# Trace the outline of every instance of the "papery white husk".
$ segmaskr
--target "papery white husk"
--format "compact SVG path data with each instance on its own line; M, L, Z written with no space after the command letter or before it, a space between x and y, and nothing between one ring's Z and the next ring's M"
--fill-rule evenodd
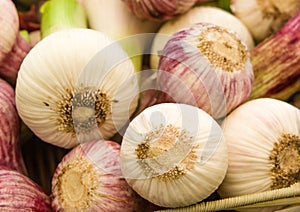
M135 74L134 68L132 63L123 50L110 38L103 33L88 29L73 28L56 32L48 36L35 45L26 57L23 62L20 69L16 87L16 102L18 111L25 124L39 137L45 141L61 147L70 148L76 145L80 142L101 138L106 139L110 137L128 121L137 104L138 83ZM66 93L66 89L73 89L81 85L88 86L103 90L112 98L111 107L111 115L109 115L99 128L91 129L91 133L77 138L75 134L59 131L57 121L58 115L53 109L61 98ZM76 131L78 136L80 132Z
M214 192L223 180L227 167L227 154L225 142L220 126L209 115L199 108L184 104L170 103L157 104L147 108L131 121L126 131L121 144L121 167L123 175L129 184L136 192L149 201L157 205L165 207L178 207L190 205L198 202L204 199ZM139 164L137 155L135 154L135 150L139 144L144 143L146 134L161 126L165 127L171 125L187 131L188 135L192 136L192 140L186 145L200 145L195 151L197 156L196 162L192 169L186 171L186 173L177 179L163 181L158 179L157 176L164 173L166 166L170 160L174 161L182 161L186 156L175 154L169 157L161 167L159 175L147 175ZM151 140L150 143L154 144L156 140ZM175 167L176 163L171 165Z
M154 39L151 47L150 66L153 69L157 69L159 61L159 53L164 47L171 35L176 32L189 25L200 22L206 22L214 24L236 32L246 44L249 50L254 47L254 42L252 36L246 26L238 18L234 16L230 13L220 8L208 6L199 6L191 9L187 12L171 20L166 22L161 26Z
M218 191L222 198L223 198L261 192L271 190L272 178L271 171L272 165L269 159L270 153L274 146L283 133L290 133L300 136L300 110L285 102L279 100L268 98L261 98L249 101L240 106L225 118L222 128L223 128L228 150L228 168L226 176ZM266 208L265 211L274 211L274 208ZM262 209L250 209L254 211L262 211Z

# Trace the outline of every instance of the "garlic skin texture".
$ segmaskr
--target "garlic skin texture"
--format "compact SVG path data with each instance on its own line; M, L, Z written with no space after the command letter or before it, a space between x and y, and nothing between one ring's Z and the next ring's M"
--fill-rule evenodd
M252 88L254 77L248 49L244 43L236 33L225 28L209 23L197 23L186 27L175 33L170 38L161 52L161 54L157 79L159 87L163 94L158 99L158 103L169 102L174 102L187 104L199 107L208 113L214 118L218 119L225 116L249 97Z
M212 117L199 108L183 104L169 103L155 105L147 108L143 111L131 121L126 131L121 144L121 168L123 175L131 187L141 196L151 202L159 206L172 208L186 206L199 202L207 197L216 190L224 178L227 168L227 154L225 141L223 137L221 127L214 121Z
M279 100L268 98L261 98L249 101L240 106L225 118L222 126L227 145L229 163L226 176L218 191L222 198L261 192L286 187L300 181L299 175L300 171L300 110L293 106L285 102ZM274 211L274 208L267 208L263 211ZM255 211L261 211L260 208Z
M236 17L230 13L220 8L209 6L197 6L182 14L175 18L164 23L160 28L154 38L151 48L150 63L150 67L153 69L157 69L158 67L160 51L161 51L167 42L171 35L185 27L196 23L203 22L211 23L234 31L238 34L245 43L250 51L254 46L254 41L250 32L244 24Z
M188 11L198 1L196 0L137 0L122 0L134 15L139 18L145 20L162 22L168 20L169 20L179 15Z
M132 63L120 46L103 33L88 29L74 28L59 31L49 35L34 46L22 63L16 85L16 105L20 116L24 122L40 139L57 146L67 148L71 148L80 143L101 138L108 138L114 135L129 119L137 105L138 83Z
M151 205L135 193L126 182L122 175L120 165L120 144L107 140L97 140L79 145L67 154L58 165L52 179L52 207L54 211L78 212L87 211L102 211L109 212L122 211L126 212L141 211Z
M230 7L233 14L241 20L247 27L251 33L255 41L258 43L260 42L281 28L291 17L295 15L300 8L300 0L250 0L246 2L246 4L244 0L232 0L230 3Z

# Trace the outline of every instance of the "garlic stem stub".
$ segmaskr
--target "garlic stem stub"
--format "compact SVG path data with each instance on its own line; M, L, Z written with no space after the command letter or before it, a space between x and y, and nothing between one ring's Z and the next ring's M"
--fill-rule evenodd
M223 128L228 150L229 165L226 176L218 191L222 198L262 192L287 187L300 182L300 109L280 100L268 98L261 98L249 101L241 105L225 118L222 128ZM273 207L266 211L274 211Z
M213 118L201 109L189 105L173 103L165 103L152 106L145 109L131 121L123 137L121 145L121 168L123 175L131 187L142 197L155 204L164 207L180 207L190 205L203 200L215 191L222 181L225 175L227 168L227 154L225 141L223 137L221 128Z
M153 70L158 68L160 53L169 39L170 39L171 35L185 27L194 24L201 22L210 23L235 31L241 38L244 41L250 51L254 46L254 41L250 32L247 28L244 23L240 21L237 17L225 10L217 7L209 6L197 6L192 8L188 11L186 13L182 14L171 20L164 22L158 31L154 39L151 47L150 66Z
M120 165L120 144L112 141L104 140L98 140L79 145L76 147L64 157L57 167L52 180L52 206L55 211L68 211L72 212L77 211L105 211L109 212L122 211L140 211L148 206L146 201L136 194L130 187L122 176Z
M196 4L197 0L142 0L122 0L133 14L137 17L141 19L152 21L156 21L161 22L172 19L177 16L186 12L190 9Z
M298 0L250 0L246 2L246 4L244 0L231 0L230 5L231 10L233 14L243 22L247 27L251 33L257 44L280 29L289 19L295 15L300 8L300 1Z
M126 124L137 105L138 93L138 84L133 65L122 48L105 34L94 30L81 28L73 28L58 31L49 35L35 45L22 63L16 87L16 105L20 116L24 122L38 137L47 142L60 147L70 148L80 143L87 142L95 139L112 137L118 131L120 127Z
M251 60L255 78L252 90L249 99L253 99L265 97L283 100L287 100L294 94L300 90L300 50L299 52L300 44L300 9L296 15L291 18L283 27L274 34L263 41L251 50Z
M235 108L246 100L250 94L254 79L252 67L250 60L248 48L236 33L220 26L208 23L197 23L186 27L173 34L161 52L158 75L157 77L159 88L163 93L157 102L173 102L189 104L201 108L212 116L217 119L224 117Z

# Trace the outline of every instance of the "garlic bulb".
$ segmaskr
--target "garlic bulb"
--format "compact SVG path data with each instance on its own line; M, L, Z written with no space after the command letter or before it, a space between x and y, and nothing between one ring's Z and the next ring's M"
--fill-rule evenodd
M160 22L172 19L180 14L187 12L198 1L196 0L147 0L138 0L140 1L132 0L122 0L127 6L133 14L139 18L152 21L160 21Z
M151 48L150 65L151 69L157 69L158 67L160 53L161 51L172 34L178 31L187 26L200 22L206 22L214 24L235 31L241 38L247 46L250 51L254 46L254 41L249 31L245 25L236 17L230 13L220 8L209 6L198 6L191 9L187 13L182 14L175 18L164 23L160 28L157 34L154 38Z
M178 207L185 206L196 203L204 199L214 192L223 180L227 167L227 154L225 141L223 138L221 127L214 121L214 119L201 109L189 105L173 103L166 103L152 106L145 109L131 121L124 135L121 145L121 167L123 175L131 187L144 198L157 205L165 207Z
M260 42L275 32L282 27L284 23L288 21L291 17L295 15L300 8L300 1L298 0L250 0L246 2L246 4L244 0L232 0L230 7L234 15L240 19L247 27L251 33L256 42Z
M103 211L107 212L124 211L128 212L145 210L150 203L147 202L139 196L131 189L122 176L120 165L120 144L112 141L102 140L98 140L76 146L71 152L66 155L58 165L52 179L52 208L56 211L64 211L68 212L83 211Z
M222 126L228 149L229 166L226 176L218 191L221 197L230 197L287 187L300 181L300 110L293 106L285 102L279 100L268 98L261 98L249 101L240 106L227 116ZM270 208L265 211L271 211L275 208Z
M248 98L252 88L254 76L250 60L248 48L236 33L220 26L209 23L198 23L183 28L172 36L166 44L161 53L159 68L157 78L160 90L165 94L158 98L158 102L175 102L188 104L199 107L217 119L223 117Z
M36 44L24 60L21 66L16 87L16 105L20 116L24 122L38 137L47 142L61 147L70 148L81 142L102 138L108 138L115 134L120 128L124 126L137 106L138 90L138 84L132 63L120 46L103 33L88 29L74 28L52 33Z

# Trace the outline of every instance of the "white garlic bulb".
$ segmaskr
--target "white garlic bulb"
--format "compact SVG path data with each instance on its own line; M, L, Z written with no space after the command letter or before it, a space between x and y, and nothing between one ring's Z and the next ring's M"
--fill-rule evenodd
M137 106L138 88L138 83L133 65L127 55L119 45L103 33L88 29L78 28L73 28L52 33L36 44L24 60L20 69L16 87L16 105L21 118L24 122L38 137L47 142L61 147L70 148L81 142L102 138L106 139L111 137L127 122Z
M280 29L291 17L295 15L300 8L300 0L250 0L246 1L242 0L231 0L230 3L230 7L234 15L242 21L247 27L251 33L255 41L258 43Z
M215 191L222 181L225 175L227 167L227 154L225 141L223 137L221 128L218 124L212 117L202 110L196 107L184 104L172 103L165 103L152 106L145 109L131 121L124 135L121 145L121 167L123 175L131 187L144 198L157 205L165 207L178 207L190 205L203 200Z
M225 178L218 191L222 198L248 194L257 193L290 186L300 181L300 110L293 106L285 102L279 100L268 98L262 98L249 101L240 106L227 116L222 126L228 149L228 170ZM265 209L267 211L274 211L273 207Z

